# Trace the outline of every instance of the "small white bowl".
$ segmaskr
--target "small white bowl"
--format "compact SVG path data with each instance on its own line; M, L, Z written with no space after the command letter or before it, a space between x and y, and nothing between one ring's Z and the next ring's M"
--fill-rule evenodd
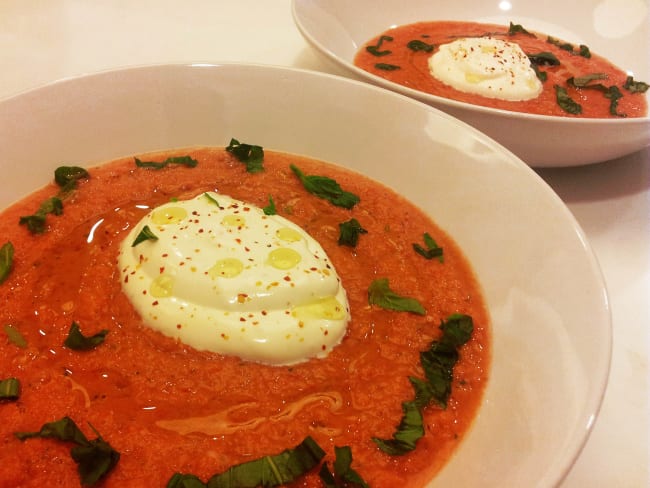
M578 455L594 423L607 382L611 347L610 313L602 276L593 254L573 216L549 187L524 162L477 130L433 108L396 93L340 77L306 71L250 65L168 65L112 71L60 82L0 102L0 209L51 180L52 169L61 164L87 165L144 152L201 145L226 146L231 137L277 150L306 155L352 168L388 185L418 205L455 239L472 265L483 290L492 321L493 356L486 393L472 429L444 470L428 486L553 487L564 477Z
M507 0L492 3L473 0L457 0L445 2L432 2L428 0L383 0L379 2L368 0L293 0L292 6L295 23L304 37L325 59L342 68L353 77L408 95L438 108L478 128L508 148L533 167L557 167L588 164L616 158L641 149L650 144L650 117L622 119L582 119L526 114L494 109L452 100L418 91L386 80L354 66L353 59L360 47L370 39L393 26L428 20L460 20L508 25L510 21L570 42L587 44L592 51L607 58L623 69L634 74L635 80L650 82L650 23L648 2L637 0L622 2L611 0L546 0L543 4L530 0Z

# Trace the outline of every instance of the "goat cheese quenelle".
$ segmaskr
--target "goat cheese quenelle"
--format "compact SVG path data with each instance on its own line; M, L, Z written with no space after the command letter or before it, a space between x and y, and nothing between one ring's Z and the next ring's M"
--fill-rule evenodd
M490 330L488 313L472 269L454 240L404 197L358 173L327 163L232 140L229 146L180 149L119 159L88 169L64 165L54 171L54 182L0 212L0 336L0 486L204 487L247 486L332 487L332 480L356 480L360 486L424 487L451 457L476 417L489 374Z
M644 117L647 113L647 84L590 50L586 45L575 45L542 33L530 31L518 24L502 25L455 21L430 21L393 27L370 40L356 54L353 64L375 75L415 90L462 102L498 109L534 114L568 117L609 118Z

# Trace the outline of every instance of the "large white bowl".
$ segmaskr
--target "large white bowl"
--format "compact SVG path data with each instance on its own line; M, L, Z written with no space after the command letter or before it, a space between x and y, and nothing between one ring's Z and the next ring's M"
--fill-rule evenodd
M404 96L363 83L312 72L271 67L236 65L172 65L126 69L63 81L0 102L0 209L50 180L53 168L61 164L92 165L109 159L147 151L199 145L226 145L232 137L274 149L315 157L355 169L389 185L425 210L454 237L472 263L485 295L493 325L493 354L489 383L475 424L453 459L430 486L553 487L564 477L579 453L596 418L607 379L611 346L610 313L600 269L577 223L562 202L527 165L485 135L439 111Z
M427 0L292 0L293 17L298 28L307 41L326 59L341 67L353 77L402 93L425 102L465 121L487 134L511 150L532 167L556 167L594 163L619 157L650 145L650 116L632 119L581 119L525 114L483 107L424 93L389 81L353 66L353 59L359 48L371 38L393 26L428 20L459 20L507 24L511 21L567 41L586 44L594 52L606 57L622 68L633 73L636 79L650 83L650 8L647 0L578 0L570 2L563 0L545 0L542 4L532 0L515 0L496 2L461 0L434 2Z

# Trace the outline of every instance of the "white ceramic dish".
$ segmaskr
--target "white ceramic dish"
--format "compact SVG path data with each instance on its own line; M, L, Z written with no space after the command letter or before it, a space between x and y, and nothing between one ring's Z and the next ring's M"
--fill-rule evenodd
M438 478L427 486L548 487L556 485L570 469L594 423L606 385L611 347L610 313L600 269L577 223L562 202L527 165L486 136L458 120L406 97L364 83L312 72L271 67L236 65L169 65L115 71L59 82L0 102L0 174L0 209L47 182L58 164L93 165L109 159L154 150L200 145L226 145L232 136L273 149L311 156L353 168L393 187L428 212L455 238L473 265L485 294L493 323L493 356L490 379L478 417L468 437Z
M507 25L511 21L574 43L585 43L594 52L606 57L622 68L634 73L635 79L650 83L650 9L646 0L579 0L568 3L562 0L546 0L542 9L538 1L520 0L493 2L479 2L475 0L458 0L451 2L433 2L426 0L411 0L406 4L401 0L372 1L368 0L293 0L293 14L296 25L307 41L326 59L343 68L353 77L405 94L441 109L476 127L507 147L530 165L536 167L556 167L594 163L619 157L650 145L650 117L631 119L575 119L524 114L487 108L430 95L391 82L353 66L353 59L359 48L367 41L390 27L425 20L460 20L497 23Z

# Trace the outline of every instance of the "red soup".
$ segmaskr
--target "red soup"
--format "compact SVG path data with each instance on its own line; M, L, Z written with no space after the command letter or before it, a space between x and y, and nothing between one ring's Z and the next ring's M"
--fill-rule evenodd
M348 447L352 457L351 468L372 487L423 486L450 458L475 417L488 376L490 343L488 315L471 268L452 239L408 200L367 178L337 166L284 153L265 151L262 171L251 172L231 152L218 147L139 155L137 162L194 161L192 165L179 164L141 165L129 157L93 168L71 189L63 190L52 183L0 213L0 246L11 244L14 253L9 272L0 286L2 332L0 336L0 380L16 379L21 391L0 401L0 486L79 486L85 464L76 448L95 449L101 440L112 448L108 469L96 475L103 487L163 487L177 474L190 474L202 482L229 469L292 449L309 437L324 453L286 486L324 486L319 472L324 465L332 470L336 447ZM185 200L212 190L264 208L273 200L276 213L298 224L321 244L340 276L348 296L351 318L344 339L325 357L287 366L271 366L189 347L148 327L122 291L117 261L121 241L151 208L174 199ZM449 393L444 402L430 401L419 408L424 418L413 449L396 455L381 449L376 439L393 439L404 414L403 406L414 399L413 377L428 385L420 354L444 339L440 325L458 317L470 317L474 327L468 340L457 347ZM350 209L312 194L291 169L292 164L306 174L329 178L359 199ZM396 296L413 298L423 309L419 312L394 310L368 298L372 284L385 278ZM37 434L43 425L70 418L86 440ZM30 230L25 216L36 215L44 202L57 195L62 197L63 213L46 213L42 227ZM340 224L355 219L363 229L355 245L339 243ZM82 351L67 344L72 323L77 324L83 337L103 337Z

